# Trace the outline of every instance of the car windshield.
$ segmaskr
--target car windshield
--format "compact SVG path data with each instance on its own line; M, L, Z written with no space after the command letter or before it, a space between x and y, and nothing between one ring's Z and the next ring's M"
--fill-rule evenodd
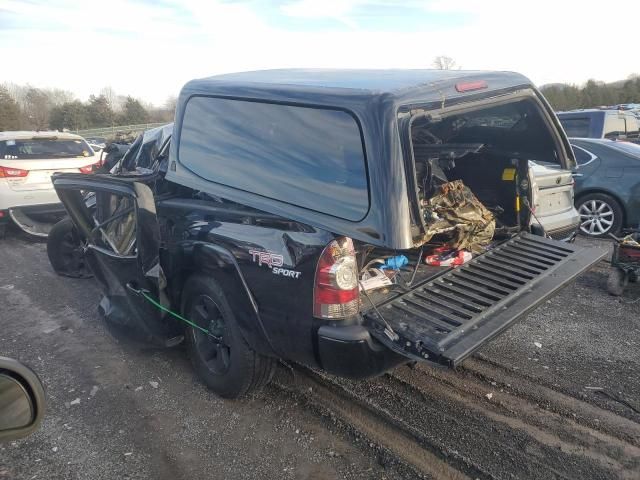
M0 141L0 159L43 159L84 157L91 156L93 152L85 141L80 139L37 138L30 139L21 139Z
M568 137L585 138L589 138L590 120L591 119L582 117L583 118L559 118L560 122L566 133Z

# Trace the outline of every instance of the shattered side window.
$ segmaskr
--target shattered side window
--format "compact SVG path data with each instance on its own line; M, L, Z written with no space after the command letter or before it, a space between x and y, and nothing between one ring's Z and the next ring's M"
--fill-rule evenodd
M135 255L136 224L134 199L130 197L107 192L96 192L96 208L94 216L94 227L91 243L99 247L106 249L119 256L130 256Z

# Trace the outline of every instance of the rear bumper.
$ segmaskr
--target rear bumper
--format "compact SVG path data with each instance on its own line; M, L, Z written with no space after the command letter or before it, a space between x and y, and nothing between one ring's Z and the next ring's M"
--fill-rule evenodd
M18 210L22 211L25 215L33 215L56 214L62 214L67 213L62 203L51 203L49 204L44 204L25 206L11 208L11 210Z
M1 181L5 179L0 179L0 210L7 210L13 208L18 208L36 206L57 204L61 205L60 200L55 190L51 187L50 189L18 191L11 189L6 182Z
M580 217L576 209L571 209L557 214L538 216L538 219L548 236L556 240L565 241L572 241L576 237L580 222ZM537 234L542 234L540 226L532 217L531 230Z
M11 208L7 210L0 210L0 225L8 223L9 219L25 233L38 237L46 238L54 224L65 216L66 212L62 204L48 204L27 206L25 207Z
M550 237L555 240L567 242L573 242L578 235L579 223L578 224L572 225L554 230L545 230L544 233L539 225L532 225L531 228L532 233L541 236L545 236L545 233Z
M11 211L15 211L17 210L28 216L33 215L64 215L66 211L61 203L52 203L50 204L32 205L28 206L12 207L4 209L0 209L0 225L8 223L12 219Z
M329 373L350 378L365 378L378 375L400 364L409 362L407 358L395 353L371 337L369 331L361 325L341 326L332 326L326 325L320 327L317 333L318 343L318 353L322 368Z

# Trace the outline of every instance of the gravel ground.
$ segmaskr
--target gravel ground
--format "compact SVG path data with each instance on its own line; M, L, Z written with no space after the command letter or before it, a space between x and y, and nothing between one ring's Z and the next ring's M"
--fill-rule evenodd
M624 416L640 421L640 284L630 284L620 298L608 295L606 285L610 267L606 261L602 261L555 297L549 300L526 318L482 350L481 356L537 382L551 386L561 391L611 409ZM578 243L584 245L610 245L610 242L587 240L580 237ZM637 411L623 404L630 403Z
M13 236L2 241L2 266L0 270L0 355L14 357L32 366L46 385L49 407L42 429L27 439L0 446L0 479L190 478L200 476L229 479L260 478L324 479L337 478L406 478L410 473L380 458L374 446L321 414L299 394L274 386L244 401L228 401L217 398L194 378L183 351L142 350L109 336L97 314L98 291L92 280L76 280L57 277L48 264L44 245ZM606 295L607 264L601 263L491 344L457 372L404 367L392 375L367 382L341 382L354 392L411 423L437 447L434 454L476 478L633 478L640 449L639 401L640 395L640 286L631 285L620 299ZM591 425L584 435L598 435L598 442L612 445L581 445L579 437L584 425ZM570 423L541 407L559 411L566 406L581 423ZM499 405L487 394L495 392Z
M29 438L0 446L0 479L183 479L201 477L216 479L271 478L287 479L376 478L399 478L394 469L380 466L375 455L354 445L352 441L290 395L273 386L247 400L231 401L219 399L195 379L185 354L181 349L169 351L143 350L116 340L106 331L96 311L99 294L93 280L76 280L55 276L49 265L44 244L9 236L2 243L2 266L0 270L0 355L15 358L31 366L44 381L48 402L48 410L41 429Z

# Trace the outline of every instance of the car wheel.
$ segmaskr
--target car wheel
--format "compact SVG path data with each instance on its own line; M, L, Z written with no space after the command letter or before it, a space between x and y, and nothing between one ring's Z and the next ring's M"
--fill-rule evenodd
M0 225L0 239L3 239L6 235L6 225Z
M623 293L625 288L628 284L629 277L624 271L618 268L613 268L610 272L607 283L607 288L610 295L617 296L621 296Z
M74 225L70 218L64 218L55 224L50 231L47 238L47 255L54 270L57 274L77 278L89 278L93 276L91 271L85 261L84 253L81 241L77 233Z
M596 193L592 194L588 194L583 197L579 198L577 210L580 215L580 233L593 237L605 237L610 234L617 234L621 230L623 215L623 210L619 203L612 197L606 194Z
M182 307L183 315L198 327L186 327L185 334L187 349L191 362L197 374L208 387L220 396L226 398L238 398L267 384L271 379L276 367L275 359L261 355L252 350L242 337L233 312L219 284L214 280L208 277L198 275L190 278L184 288Z

